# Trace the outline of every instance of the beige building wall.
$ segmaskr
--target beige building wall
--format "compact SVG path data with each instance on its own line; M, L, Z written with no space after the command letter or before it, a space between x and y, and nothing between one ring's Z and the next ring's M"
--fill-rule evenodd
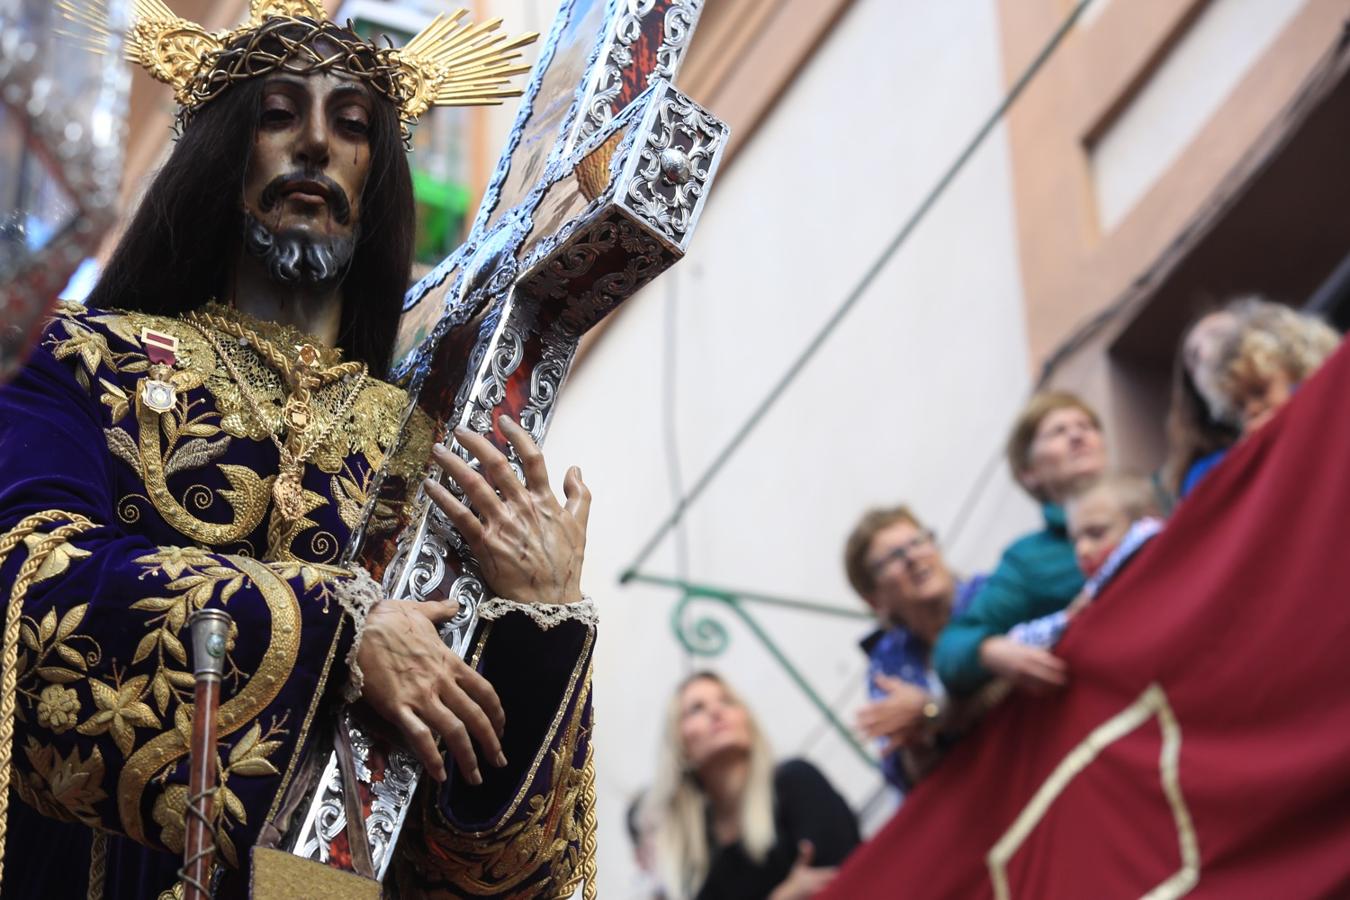
M622 310L571 377L546 449L556 477L579 463L594 494L585 586L602 608L595 689L600 815L600 897L625 898L634 870L622 815L631 796L651 780L665 704L678 680L697 667L719 668L747 695L781 757L806 756L824 769L850 802L859 807L879 788L880 777L835 736L742 622L706 602L690 610L723 624L731 640L725 653L713 659L688 658L672 634L671 615L680 596L668 589L618 585L617 578L674 504L668 474L672 451L687 487L700 474L840 303L1002 96L1003 80L995 2L856 0L835 23L719 177L688 257ZM667 538L644 570L861 610L843 575L839 552L853 521L868 506L908 501L946 537L952 558L965 572L989 568L1005 541L1036 523L1036 509L1011 486L998 460L1005 427L1028 387L1028 361L1006 134L999 130L690 512L680 541ZM755 608L755 618L850 724L863 695L863 658L855 642L868 628L864 621ZM973 491L979 500L964 530L950 534L961 504ZM720 114L722 101L711 87L694 95ZM984 490L975 490L980 472L992 459L995 473Z

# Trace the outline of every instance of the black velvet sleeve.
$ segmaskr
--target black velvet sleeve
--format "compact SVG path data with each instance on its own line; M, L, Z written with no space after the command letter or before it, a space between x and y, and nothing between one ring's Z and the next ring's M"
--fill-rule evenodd
M779 806L780 842L787 842L792 849L802 839L811 841L815 849L813 866L838 866L860 842L856 818L846 802L819 770L805 760L797 759L780 764L775 777L775 789Z

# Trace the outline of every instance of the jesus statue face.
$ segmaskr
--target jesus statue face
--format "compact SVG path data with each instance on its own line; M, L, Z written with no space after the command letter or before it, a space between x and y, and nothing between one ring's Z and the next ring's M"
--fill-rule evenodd
M362 194L371 165L370 132L374 99L365 84L334 72L303 75L280 72L267 77L263 86L255 138L245 178L243 202L246 215L245 245L252 254L262 259L273 279L298 285L331 283L340 279L350 259L359 233Z

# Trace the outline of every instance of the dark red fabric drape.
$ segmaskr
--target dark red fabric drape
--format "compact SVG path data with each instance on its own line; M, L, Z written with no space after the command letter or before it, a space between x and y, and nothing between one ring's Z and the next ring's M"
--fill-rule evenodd
M1157 897L1300 898L1350 896L1350 354L1344 346L1268 426L1238 446L1180 507L1170 523L1068 631L1058 651L1071 666L1072 685L1058 697L1011 697L916 790L894 820L852 856L826 895L831 898L1096 898Z

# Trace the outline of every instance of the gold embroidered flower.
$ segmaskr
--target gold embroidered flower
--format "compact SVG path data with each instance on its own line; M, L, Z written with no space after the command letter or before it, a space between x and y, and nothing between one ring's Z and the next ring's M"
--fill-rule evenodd
M160 728L160 721L151 708L142 701L149 676L142 675L130 679L116 689L91 678L89 682L94 701L99 711L76 728L79 733L88 736L110 732L115 743L124 756L130 756L135 744L134 727Z
M170 578L179 578L187 568L209 566L214 564L215 560L207 551L193 547L160 547L157 552L137 558L136 563L160 569Z
M57 684L51 684L40 693L37 708L38 721L40 726L50 729L55 734L61 734L75 727L80 706L78 696L75 691Z
M65 328L70 337L56 343L53 353L56 359L65 359L73 356L78 357L90 375L95 374L99 364L105 362L112 368L112 355L105 336L70 322L65 322Z

